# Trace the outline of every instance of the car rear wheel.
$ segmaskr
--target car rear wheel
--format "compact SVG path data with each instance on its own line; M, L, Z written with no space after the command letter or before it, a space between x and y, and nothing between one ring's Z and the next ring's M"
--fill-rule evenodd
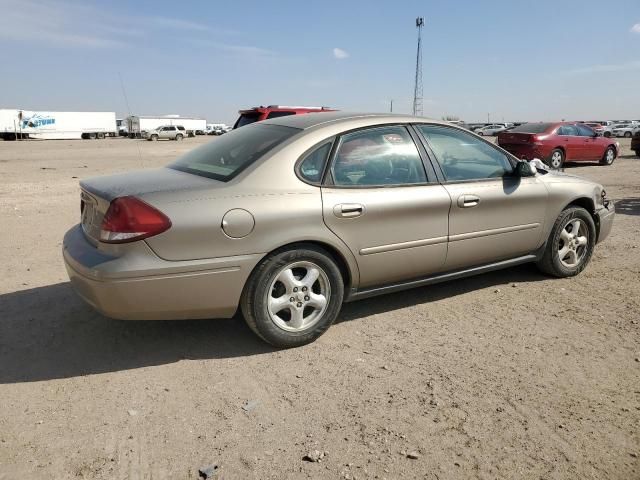
M262 261L249 278L241 299L241 310L248 325L259 337L276 347L295 347L310 343L323 334L335 320L341 308L344 292L344 283L339 269L329 254L315 246L307 245L297 249L284 251L272 254Z
M563 166L565 158L564 153L561 149L554 149L551 154L548 161L548 165L553 169L559 169Z
M630 132L625 132L624 135L625 138L630 138L632 137L632 133Z
M603 165L611 165L614 161L616 157L616 153L614 148L612 147L608 147L603 157L600 162Z
M177 141L181 141L183 138L184 137L180 134L178 134L177 136L176 134L175 140Z
M537 263L538 268L545 273L561 278L574 276L580 273L588 264L594 249L596 238L596 231L594 222L590 214L582 207L571 207L564 210L556 220L546 245L543 256Z

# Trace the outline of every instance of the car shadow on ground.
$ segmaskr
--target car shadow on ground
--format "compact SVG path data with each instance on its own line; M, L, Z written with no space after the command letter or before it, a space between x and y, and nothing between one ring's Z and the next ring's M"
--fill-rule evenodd
M68 282L0 295L0 384L28 382L104 373L172 363L185 359L231 358L270 353L276 350L264 343L251 332L239 315L232 319L181 321L120 321L108 319L95 312L76 296ZM531 264L455 281L345 304L337 322L350 321L418 304L422 304L480 289L512 282L523 283L545 279Z
M614 201L616 212L616 214L636 216L640 216L640 198L635 198L631 197Z

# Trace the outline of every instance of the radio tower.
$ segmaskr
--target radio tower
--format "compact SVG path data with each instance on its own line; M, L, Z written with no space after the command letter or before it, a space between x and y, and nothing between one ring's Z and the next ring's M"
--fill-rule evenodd
M413 115L418 116L423 116L423 92L422 69L421 33L424 23L423 17L418 17L416 20L416 27L418 30L418 37L416 61L415 82L414 87L413 110Z

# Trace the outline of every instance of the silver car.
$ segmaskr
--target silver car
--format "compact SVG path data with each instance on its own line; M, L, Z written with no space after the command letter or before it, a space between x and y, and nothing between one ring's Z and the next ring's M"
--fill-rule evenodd
M495 136L499 133L507 130L507 126L503 124L491 124L493 125L488 125L475 130L475 134L476 133L481 136Z
M191 151L164 168L90 179L81 182L81 222L64 236L63 256L72 285L87 302L107 316L122 319L173 319L231 317L240 309L252 331L271 344L287 348L314 341L334 322L344 302L463 277L533 261L542 271L559 278L577 275L589 264L595 245L610 234L615 211L602 186L581 178L535 168L482 138L454 125L415 117L332 112L276 118L240 128Z
M151 141L155 141L163 139L168 140L172 140L181 141L184 137L188 136L188 134L183 126L177 125L166 125L147 132L143 132L143 138Z

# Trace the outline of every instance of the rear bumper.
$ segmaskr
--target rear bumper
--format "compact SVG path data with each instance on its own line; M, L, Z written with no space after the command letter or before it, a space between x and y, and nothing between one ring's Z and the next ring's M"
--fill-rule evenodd
M112 318L127 320L148 320L214 318L229 318L235 314L243 287L251 271L262 255L250 255L191 261L168 261L158 258L143 241L128 245L129 250L121 256L112 256L103 252L87 241L80 227L76 226L66 233L63 244L63 257L72 286L83 299L101 313Z
M607 238L610 233L612 228L615 215L615 207L613 202L609 201L608 205L599 209L596 213L599 219L599 231L597 241L597 244Z
M541 160L545 160L550 154L546 149L538 145L516 144L499 145L513 155L520 159L527 160L533 160L535 157Z

